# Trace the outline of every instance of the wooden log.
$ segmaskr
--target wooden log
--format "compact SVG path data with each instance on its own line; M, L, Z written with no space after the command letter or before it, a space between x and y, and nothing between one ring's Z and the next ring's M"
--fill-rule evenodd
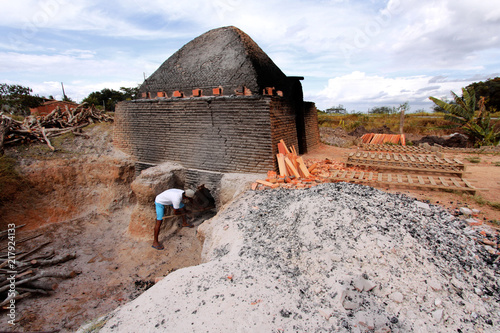
M30 265L34 267L43 266L47 266L54 265L68 261L76 258L76 253L74 254L67 254L51 259L43 260L45 259L36 260L32 260L28 263L23 263L19 262L17 266L17 267L21 268L25 266L29 266Z
M58 272L44 271L40 271L34 276L26 278L22 280L16 281L15 284L16 286L20 285L46 277L53 277L65 279L72 278L79 274L80 274L80 272L74 271L68 272L70 273ZM0 293L5 291L9 289L10 285L9 284L0 288Z
M29 292L26 293L21 294L14 296L16 297L9 297L6 299L1 303L0 302L0 307L5 309L4 307L8 304L10 303L11 299L18 300L29 297L33 294Z

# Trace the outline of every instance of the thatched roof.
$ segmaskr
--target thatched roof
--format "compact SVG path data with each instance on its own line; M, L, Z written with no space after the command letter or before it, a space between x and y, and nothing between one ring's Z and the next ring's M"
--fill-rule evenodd
M264 51L245 33L236 27L230 26L211 30L189 42L164 62L140 87L140 93L149 92L153 94L157 92L166 92L169 97L174 90L182 91L187 95L191 94L191 89L203 89L204 94L211 95L212 89L222 85L225 95L234 94L234 90L240 89L244 86L251 90L252 94L262 94L264 87L274 87L278 90L287 91L291 80L281 71ZM297 81L296 77L293 81Z

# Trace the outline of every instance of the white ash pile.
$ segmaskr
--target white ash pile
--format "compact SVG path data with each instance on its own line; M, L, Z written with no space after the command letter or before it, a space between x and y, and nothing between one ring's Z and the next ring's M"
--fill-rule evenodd
M285 189L248 192L212 219L204 223L199 230L204 242L204 264L175 271L135 300L109 315L101 332L186 332L322 332L326 331L345 332L498 332L500 321L498 261L476 240L480 231L438 207L419 202L405 196L389 194L369 187L343 183L325 184L309 189L289 191Z

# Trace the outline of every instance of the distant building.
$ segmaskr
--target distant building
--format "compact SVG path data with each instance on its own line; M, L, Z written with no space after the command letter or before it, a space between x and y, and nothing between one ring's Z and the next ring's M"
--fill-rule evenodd
M76 108L79 104L77 103L64 101L60 101L49 99L45 99L45 100L41 106L34 108L30 108L30 111L31 115L42 116L48 115L49 114L58 107L62 110L64 110L67 106L69 109Z

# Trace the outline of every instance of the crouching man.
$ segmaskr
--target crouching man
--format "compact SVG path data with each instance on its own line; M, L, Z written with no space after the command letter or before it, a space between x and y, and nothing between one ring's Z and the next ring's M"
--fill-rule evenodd
M187 199L192 201L195 194L196 193L192 190L169 189L156 196L155 200L156 214L156 223L154 231L154 239L152 247L158 250L164 249L163 245L159 243L158 238L160 229L163 219L165 212L165 206L171 206L173 209L175 215L180 215L182 219L182 227L189 227L191 228L195 226L186 222L186 210L182 199Z

